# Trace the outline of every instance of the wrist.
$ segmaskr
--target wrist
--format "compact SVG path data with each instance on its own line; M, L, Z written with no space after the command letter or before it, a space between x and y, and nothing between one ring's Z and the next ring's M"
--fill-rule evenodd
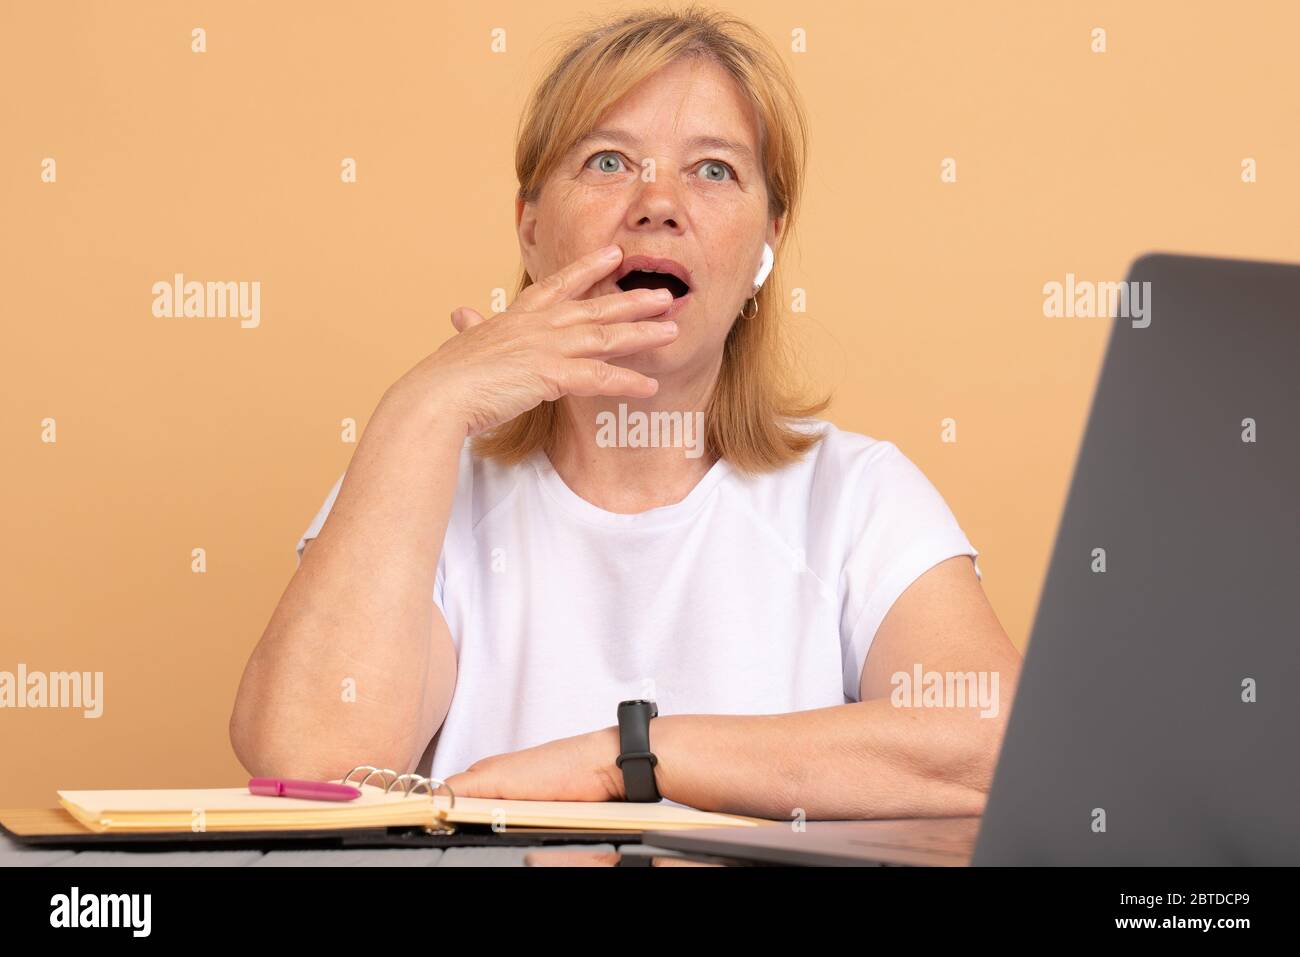
M407 425L412 425L428 435L434 442L459 449L468 434L468 424L451 397L443 390L426 388L414 383L399 380L384 394L375 413L391 417Z
M680 729L673 721L673 716L657 716L648 721L650 751L655 754L657 760L653 770L657 790L662 798L672 800L671 792L674 786L670 777L675 734ZM597 732L598 765L603 777L609 781L608 789L613 796L612 800L627 801L626 784L622 770L616 762L622 750L619 725L614 725Z

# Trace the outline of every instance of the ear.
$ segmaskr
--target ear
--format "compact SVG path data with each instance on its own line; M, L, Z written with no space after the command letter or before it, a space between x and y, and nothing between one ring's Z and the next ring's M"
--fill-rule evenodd
M536 274L532 267L536 243L535 235L536 223L536 215L534 206L526 202L522 197L517 195L515 201L515 214L518 240L520 245L521 256L526 270L530 276L536 278Z
M782 216L773 219L769 225L767 238L767 242L774 250L778 248L780 239L784 232L786 221L786 217Z

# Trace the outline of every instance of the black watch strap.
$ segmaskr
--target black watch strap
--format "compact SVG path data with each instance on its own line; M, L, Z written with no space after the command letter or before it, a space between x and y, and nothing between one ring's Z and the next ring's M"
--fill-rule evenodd
M630 700L621 702L618 707L618 721L620 740L620 754L616 760L617 766L621 769L625 786L626 800L630 802L659 802L661 798L655 779L654 769L658 759L651 751L649 733L650 720L658 715L655 702L646 700Z

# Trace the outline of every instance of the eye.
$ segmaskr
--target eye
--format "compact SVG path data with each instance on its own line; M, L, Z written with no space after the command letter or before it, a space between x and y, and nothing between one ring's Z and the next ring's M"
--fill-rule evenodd
M609 158L617 163L621 163L621 159L618 153L611 151L603 151L592 156L588 161L587 166L590 168L592 160L598 160L597 169L601 172L610 173L614 173L619 171L617 167L611 168L605 163L605 159Z
M725 172L733 180L737 179L734 169L727 164L721 161L705 161L700 168L706 171L704 178L714 182L725 182L727 178L715 178L710 175L710 172Z

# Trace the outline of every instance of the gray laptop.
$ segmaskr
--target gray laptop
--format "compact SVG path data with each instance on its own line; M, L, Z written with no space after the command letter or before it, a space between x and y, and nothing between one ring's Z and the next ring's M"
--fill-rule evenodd
M1300 266L1151 254L1134 262L1127 281L1150 284L1145 317L1115 319L989 798L981 819L808 823L805 832L784 824L756 828L646 832L646 845L724 858L794 864L1161 865L1300 864Z

